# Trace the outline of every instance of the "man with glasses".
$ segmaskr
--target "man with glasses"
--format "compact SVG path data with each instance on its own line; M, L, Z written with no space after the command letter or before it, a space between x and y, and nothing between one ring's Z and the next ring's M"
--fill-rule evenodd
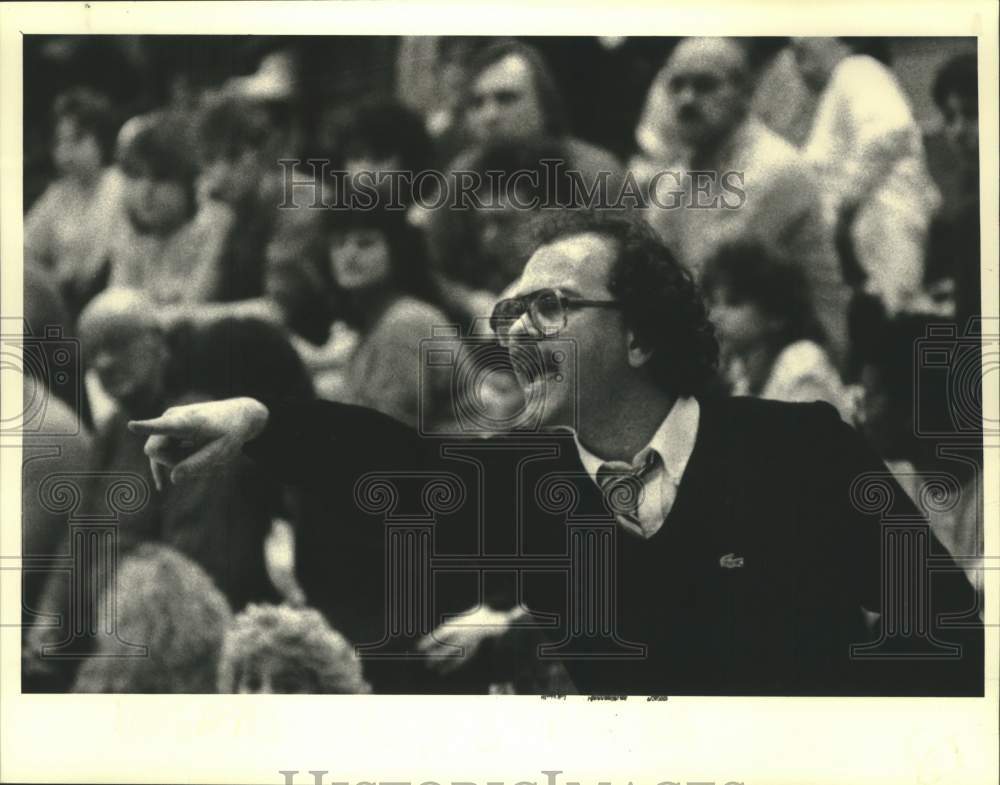
M239 399L171 410L155 420L133 423L134 431L150 435L146 448L160 481L180 482L246 451L272 470L340 496L331 499L332 530L350 524L358 478L377 468L413 477L414 469L464 474L465 507L437 522L434 553L486 553L493 559L473 577L473 593L443 586L456 576L440 575L443 600L434 608L436 625L462 596L475 607L443 623L405 655L424 655L443 672L469 662L516 669L528 654L503 643L525 627L543 630L556 645L533 651L563 664L578 692L611 694L840 694L903 693L982 694L982 630L933 630L939 641L962 641L961 657L941 660L853 659L849 647L878 639L864 622L880 609L880 514L850 501L853 482L867 472L880 476L898 511L920 518L864 441L825 404L793 404L713 397L717 344L702 301L689 275L648 228L627 216L567 211L546 216L538 232L538 248L490 320L528 399L540 401L532 427L510 435L464 441L425 437L373 412L334 404L286 405ZM933 585L934 610L967 611L976 603L964 576L945 572ZM917 527L936 553L938 544L925 526ZM392 691L418 691L416 683L395 683ZM567 549L577 562L565 569Z

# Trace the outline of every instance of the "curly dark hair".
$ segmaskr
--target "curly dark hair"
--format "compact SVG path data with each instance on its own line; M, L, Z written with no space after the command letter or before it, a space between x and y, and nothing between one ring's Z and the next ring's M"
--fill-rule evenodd
M689 271L683 267L650 226L635 211L607 211L584 209L567 209L541 212L533 226L536 248L571 236L594 233L613 241L618 251L609 274L608 289L621 305L626 325L634 331L640 344L652 351L649 368L655 383L673 395L705 395L715 388L719 346L702 297Z
M817 319L806 279L801 269L790 261L777 258L756 242L733 242L722 245L707 261L703 269L701 283L706 294L723 287L731 299L738 303L752 303L767 317L780 321L782 327L774 337L778 349L799 340L807 339L825 345L826 339Z
M937 71L932 90L932 96L937 107L943 111L950 95L957 95L969 105L978 107L978 71L977 58L974 53L967 53L958 55L950 59Z
M401 168L405 170L420 171L431 165L434 157L433 144L420 115L397 100L381 97L363 99L341 110L331 122L334 127L330 131L337 146L341 162L351 157L399 158Z
M120 124L109 98L89 88L81 87L63 92L55 99L52 112L55 123L68 118L73 120L80 133L93 136L101 153L103 163L108 163L112 157L116 135Z
M439 306L442 299L439 286L431 271L424 237L418 229L408 223L406 211L384 207L375 207L371 209L359 208L328 210L324 216L324 226L319 251L328 257L330 242L336 234L352 231L376 231L383 235L389 249L391 273L391 286L400 292ZM334 313L349 323L358 325L362 320L350 294L339 287L328 272L326 276L332 295ZM329 263L325 262L323 269L329 272Z
M247 99L223 94L211 97L205 102L196 121L198 152L203 162L221 159L235 160L244 151L260 151L265 147L272 131L272 125L267 112L260 104Z

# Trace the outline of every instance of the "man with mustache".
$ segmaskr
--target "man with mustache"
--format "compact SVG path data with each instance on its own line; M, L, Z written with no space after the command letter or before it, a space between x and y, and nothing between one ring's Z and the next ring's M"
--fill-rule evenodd
M733 38L687 38L677 45L653 86L650 100L659 99L662 117L655 118L666 134L652 163L648 220L684 264L698 277L705 261L724 243L747 240L764 245L772 255L802 267L810 286L820 320L836 357L842 358L846 350L846 309L848 293L837 264L830 227L824 223L817 180L794 147L764 125L749 109L759 68L752 67L747 43ZM667 172L657 179L655 171Z
M712 395L718 346L693 279L644 223L628 216L569 210L541 216L535 253L490 320L500 347L507 350L531 408L532 428L489 438L424 437L399 423L365 409L321 402L299 405L242 398L171 409L157 419L131 423L133 431L150 436L145 448L160 482L184 482L247 452L272 472L327 495L331 519L325 548L338 548L339 527L375 527L381 519L360 509L392 498L390 514L413 514L404 497L405 483L424 472L460 485L436 521L432 550L443 569L403 591L402 603L423 606L418 586L431 588L433 634L398 652L397 666L424 656L439 669L485 661L495 684L535 655L562 663L579 692L609 694L982 694L982 628L940 629L935 621L944 610L960 613L976 606L965 576L949 572L933 576L931 628L938 640L963 644L950 659L853 658L850 645L875 642L878 636L865 625L883 609L880 588L881 515L851 500L854 481L872 471L882 479L898 513L921 518L869 447L826 403L790 404ZM502 638L539 630L556 642L548 649L502 649ZM937 558L948 559L924 523L913 524ZM427 683L383 681L375 690L416 691ZM379 494L364 493L373 471L384 480ZM386 620L402 629L401 619L386 612Z

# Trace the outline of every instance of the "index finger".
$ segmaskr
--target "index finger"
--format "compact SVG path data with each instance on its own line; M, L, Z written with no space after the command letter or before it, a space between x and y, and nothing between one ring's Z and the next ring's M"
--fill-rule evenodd
M190 423L164 414L159 417L145 420L132 420L128 422L127 427L131 432L139 435L148 436L160 434L165 435L186 435L190 430Z

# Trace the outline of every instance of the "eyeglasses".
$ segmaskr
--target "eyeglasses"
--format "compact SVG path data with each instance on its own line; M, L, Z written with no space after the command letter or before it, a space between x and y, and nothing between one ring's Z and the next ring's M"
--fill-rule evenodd
M508 346L511 342L509 334L512 326L527 313L535 331L547 338L556 335L566 326L569 310L575 308L597 307L610 308L618 308L622 305L618 301L604 300L595 300L571 297L555 289L541 289L519 297L501 300L495 306L490 319L490 326L502 346Z

